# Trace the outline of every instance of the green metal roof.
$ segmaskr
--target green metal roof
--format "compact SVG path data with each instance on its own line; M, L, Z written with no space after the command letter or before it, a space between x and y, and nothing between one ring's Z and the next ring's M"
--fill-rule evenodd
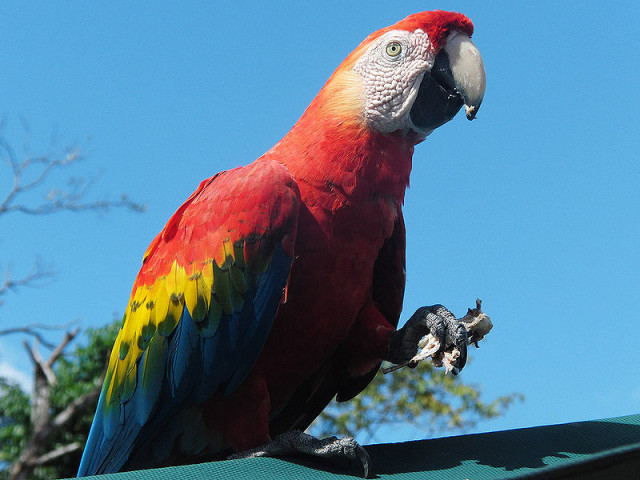
M577 478L590 480L602 478L633 479L640 478L640 414L610 419L450 437L402 443L370 445L366 447L371 457L373 475L382 480L416 480L432 479L453 480L552 479ZM203 480L215 478L241 480L275 479L333 480L354 478L363 475L360 466L294 457L288 459L258 458L218 462L90 477L102 480L183 479Z

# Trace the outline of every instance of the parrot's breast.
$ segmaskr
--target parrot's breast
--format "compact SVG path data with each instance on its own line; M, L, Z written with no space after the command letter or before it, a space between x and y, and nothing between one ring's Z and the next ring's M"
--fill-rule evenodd
M340 236L327 236L309 209L301 213L295 260L292 267L286 303L281 304L259 362L268 384L273 407L284 401L293 390L312 373L317 371L346 338L359 312L371 297L371 286L375 261L389 230L393 228L393 218L387 208L375 208L379 213L387 209L384 223L380 215L375 222L381 229L362 228L363 222L353 218L349 225L349 236L342 227Z
M372 195L367 198L340 200L328 191L321 192L301 183L302 204L299 220L298 234L286 301L280 307L267 342L258 363L267 381L274 411L285 401L298 385L323 366L348 335L361 309L370 301L374 265L384 242L392 233L402 201L389 195Z

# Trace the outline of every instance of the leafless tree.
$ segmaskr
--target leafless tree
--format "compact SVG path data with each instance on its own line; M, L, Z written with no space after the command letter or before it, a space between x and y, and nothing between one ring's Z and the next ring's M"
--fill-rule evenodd
M23 122L25 135L22 149L19 153L5 137L6 123L3 119L0 123L0 171L7 170L11 179L8 191L0 193L0 220L13 214L48 215L66 211L107 211L118 208L139 212L146 210L144 206L131 200L124 193L116 200L90 198L90 191L96 179L68 176L64 186L48 186L53 175L73 167L85 158L80 149L74 146L69 146L59 149L54 139L44 153L35 156L30 153L30 134L28 126ZM0 329L0 336L21 334L31 338L31 343L24 341L24 345L34 366L34 380L31 398L31 418L32 432L25 448L16 462L12 465L9 479L16 480L29 478L36 467L49 464L80 449L82 445L74 443L46 452L44 446L54 432L69 425L89 406L96 402L102 381L97 382L93 390L77 399L61 412L54 416L50 407L51 392L57 381L54 368L55 363L78 333L78 329L69 330L72 323L53 325L35 322L24 326ZM4 266L0 274L0 307L7 295L15 293L22 288L38 286L42 281L52 276L52 272L44 267L40 261L36 261L30 273L22 276L13 276L11 266ZM66 331L63 340L57 345L47 340L46 332L51 330ZM51 353L45 361L39 353L39 344L49 349Z

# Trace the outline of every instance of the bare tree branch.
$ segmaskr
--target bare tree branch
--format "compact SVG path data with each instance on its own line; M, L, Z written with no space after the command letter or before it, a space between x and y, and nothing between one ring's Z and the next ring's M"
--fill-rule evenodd
M67 331L63 340L54 350L45 364L50 368L52 368L54 363L61 355L68 344L77 336L81 329L77 328L70 332Z
M77 323L78 320L64 324L51 325L38 323L29 324L25 326L8 328L0 330L0 336L15 334L24 334L32 337L45 347L52 350L56 348L56 345L50 342L46 339L41 331L60 331L68 329L72 325Z
M46 380L46 385L53 385L57 384L57 380L55 374L47 362L44 361L40 355L37 347L38 345L38 341L36 338L31 346L27 341L23 341L23 345L25 348L33 363L36 370L36 385L34 389L35 393L40 393L40 385L37 385L38 377L44 377L43 380ZM34 405L38 403L35 401ZM42 388L49 388L45 387Z
M103 374L98 385L88 393L78 398L70 404L52 420L51 425L52 429L58 429L66 427L71 423L90 406L95 403L96 403L100 394L105 375Z
M40 261L37 260L31 272L23 277L15 278L12 275L10 266L5 271L2 282L0 285L0 307L2 304L1 296L2 297L10 292L14 292L20 288L20 287L33 286L40 280L51 277L53 274L52 272L43 268Z
M60 152L56 149L54 140L48 152L42 155L33 156L28 152L30 135L28 126L23 123L23 127L25 131L24 158L20 158L14 149L4 136L4 129L5 121L0 121L0 158L8 164L13 176L13 182L9 191L0 200L0 215L12 212L19 212L31 215L41 215L55 213L61 211L80 211L89 210L107 211L112 208L124 208L139 212L144 211L146 207L129 199L126 195L122 195L116 200L84 200L96 178L88 179L69 177L67 181L68 189L52 188L47 191L43 201L36 205L32 205L20 201L21 197L29 191L40 189L46 190L46 182L53 172L74 165L85 158L77 147L68 147Z
M18 212L31 215L46 215L62 211L71 211L75 212L82 211L107 211L113 208L127 208L131 210L143 212L146 208L144 205L138 204L130 200L124 195L118 200L114 201L105 200L86 203L76 203L78 196L67 193L63 193L63 197L46 204L42 204L35 207L31 207L24 205L11 205L3 210L0 206L0 214L11 212Z
M41 466L52 463L54 461L60 458L75 452L82 448L82 444L78 442L74 442L60 447L45 454L37 458L29 460L28 463L29 467L36 467Z

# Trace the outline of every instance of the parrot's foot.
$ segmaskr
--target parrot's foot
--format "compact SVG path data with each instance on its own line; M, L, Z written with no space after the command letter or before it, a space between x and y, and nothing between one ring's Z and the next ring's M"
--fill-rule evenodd
M438 367L444 366L447 372L458 374L466 364L467 354L467 346L472 343L477 347L477 342L483 338L491 329L492 325L488 316L481 311L481 300L476 300L476 309L469 309L467 314L459 320L447 309L441 305L434 305L418 309L401 329L394 333L391 339L389 354L389 360L397 365L383 370L385 374L404 366L414 367L421 361L430 357L433 364Z
M369 479L370 463L370 458L366 450L350 437L341 438L333 437L318 439L299 430L291 430L280 435L270 442L258 447L231 455L229 459L261 457L276 457L299 454L304 454L319 457L341 457L353 460L357 460L364 466L364 477Z

